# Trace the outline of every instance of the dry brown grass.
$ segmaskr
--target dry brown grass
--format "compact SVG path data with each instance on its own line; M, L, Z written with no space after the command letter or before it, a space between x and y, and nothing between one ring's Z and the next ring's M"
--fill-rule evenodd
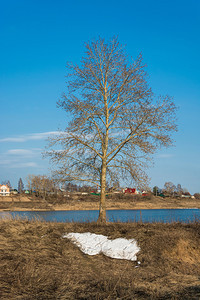
M13 196L0 197L0 211L5 210L37 210L35 209L44 210L48 210L52 209L51 206L52 208L51 204L46 201L42 199L39 199L24 195L11 195Z
M31 195L27 196L23 195L22 196L18 195L10 197L0 197L0 210L99 210L99 196L95 195L90 195L72 194L68 197L64 197L62 194L57 197L49 196L45 200L41 198ZM152 195L147 197L135 195L112 194L108 194L106 204L108 209L165 209L188 208L200 208L200 199L189 199L185 198L181 199L175 198L166 198L156 197Z
M172 224L148 224L126 223L115 223L104 225L98 225L94 223L50 223L37 221L19 220L0 220L0 298L4 300L58 299L189 299L200 299L200 224L198 223L184 225L176 223ZM104 255L90 256L84 254L68 240L62 238L62 234L69 232L89 232L104 234L112 238L122 237L131 238L136 238L141 249L138 258L142 265L139 265L135 262L108 258Z

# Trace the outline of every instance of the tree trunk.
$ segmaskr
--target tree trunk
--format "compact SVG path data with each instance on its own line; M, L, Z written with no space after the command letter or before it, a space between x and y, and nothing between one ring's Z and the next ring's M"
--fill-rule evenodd
M106 164L103 160L101 172L101 192L100 199L99 216L97 222L100 223L106 223L106 203L105 199L106 195Z

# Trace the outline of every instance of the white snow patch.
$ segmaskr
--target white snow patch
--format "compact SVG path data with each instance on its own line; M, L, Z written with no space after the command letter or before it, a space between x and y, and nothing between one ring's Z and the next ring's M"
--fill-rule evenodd
M90 255L96 255L100 253L102 253L107 256L113 258L120 259L124 259L134 261L138 260L137 259L136 255L140 250L135 239L131 239L119 238L113 240L109 240L106 236L102 235L93 234L93 233L88 232L86 233L69 233L65 235L63 235L63 238L67 238L69 239L76 245L80 248L83 253Z

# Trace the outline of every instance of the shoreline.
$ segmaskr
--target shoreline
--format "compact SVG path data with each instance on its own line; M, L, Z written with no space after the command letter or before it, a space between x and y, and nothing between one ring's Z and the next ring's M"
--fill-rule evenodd
M4 213L21 212L52 212L63 211L61 212L69 211L91 211L92 209L90 210L89 209L83 210L73 209L75 210L53 210L31 209L24 209L10 210L4 209L6 210L0 210L0 213ZM196 210L200 209L200 208L163 208L165 209L161 208L162 209L156 208L158 209L146 209L149 210L180 210L182 209L189 210L193 209ZM108 209L105 211L125 210L145 210L143 209ZM100 211L97 209L93 209L95 211Z
M49 212L58 211L97 211L100 209L98 208L71 208L63 208L49 209L31 208L21 208L17 207L17 208L14 207L10 209L8 208L4 209L0 209L0 213L3 212L15 212L20 211L24 212L29 211L42 211L46 212L51 211ZM122 207L124 208L108 208L110 207L106 208L107 211L122 210L161 210L165 210L172 209L170 210L183 209L188 209L186 210L195 209L200 209L200 207L160 207L151 208L147 207L128 208Z

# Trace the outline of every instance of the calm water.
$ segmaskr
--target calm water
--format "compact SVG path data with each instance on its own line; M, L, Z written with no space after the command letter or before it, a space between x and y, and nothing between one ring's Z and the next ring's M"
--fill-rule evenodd
M124 222L140 222L138 221L147 222L172 222L176 221L185 222L200 221L200 209L153 209L151 210L145 209L141 210L107 210L107 217L108 221L113 222L117 221ZM30 220L37 219L46 221L61 222L85 222L96 221L98 217L98 210L91 210L87 211L82 210L78 211L28 211L6 212L0 212L0 218L14 217L21 218L26 218Z

